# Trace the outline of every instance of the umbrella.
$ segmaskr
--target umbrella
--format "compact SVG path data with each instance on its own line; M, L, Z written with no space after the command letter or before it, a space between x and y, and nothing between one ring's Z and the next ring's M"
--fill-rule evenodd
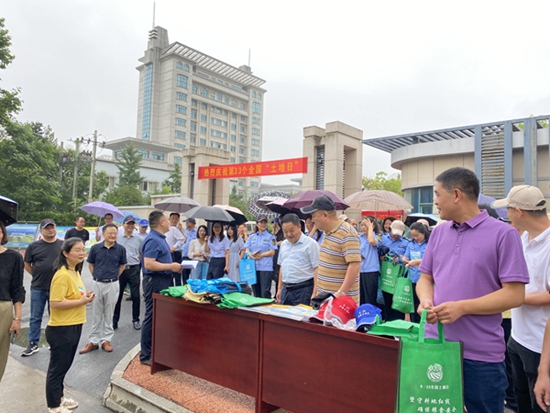
M292 209L299 209L311 205L317 196L326 195L334 201L336 210L344 210L350 208L349 204L330 191L320 190L307 190L298 193L286 201L283 205L285 208Z
M186 212L193 208L200 206L200 204L190 198L184 197L173 197L161 202L154 205L156 209L157 208L161 210L182 213Z
M113 215L113 218L121 218L125 215L117 208L111 204L103 202L98 201L94 201L83 206L80 209L92 215L103 217L109 213Z
M493 209L491 205L496 199L494 198L480 193L478 197L478 205L485 205L489 206L497 213L498 217L502 218L506 220L508 219L507 214L507 208L495 208ZM485 207L481 208L484 209L488 209Z
M303 214L299 209L290 209L286 208L283 204L288 200L283 198L282 198L277 200L270 202L265 205L265 207L274 212L278 214L283 215L290 213L292 213L296 214L299 218L304 219L307 217L307 214Z
M352 194L345 198L345 202L349 203L350 207L359 210L377 211L388 210L404 210L411 209L414 207L403 198L394 192L382 190L364 190Z
M186 212L187 218L199 218L203 219L207 221L218 221L224 223L233 223L235 220L228 212L221 208L210 206L198 206L187 211Z
M257 217L264 215L269 219L277 218L278 214L273 212L264 205L274 199L286 198L285 199L291 198L289 194L285 192L273 190L269 191L264 191L258 194L249 200L247 206L248 212Z
M223 210L227 212L233 217L234 221L232 222L231 223L237 226L243 224L248 221L248 220L242 211L238 208L227 205L214 205L213 207L222 209Z
M132 211L122 211L123 217L116 218L115 221L121 223L122 223L127 216L132 216L136 221L137 222L141 219L138 214Z
M18 203L6 197L0 196L0 220L7 226L13 223L17 222Z
M440 220L440 219L432 214L431 214L414 213L407 216L404 223L408 226L412 225L412 224L420 219L424 219L428 221L429 225L432 226L436 225Z

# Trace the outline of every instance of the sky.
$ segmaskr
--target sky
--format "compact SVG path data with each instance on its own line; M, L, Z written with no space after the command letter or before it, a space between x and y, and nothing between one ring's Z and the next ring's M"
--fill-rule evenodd
M526 117L550 113L550 45L548 27L550 1L469 1L453 2L431 1L287 1L203 0L199 2L156 0L155 24L168 30L170 42L179 42L238 67L247 63L250 49L252 73L265 80L263 160L302 157L303 127L314 125L324 127L326 123L338 120L362 130L364 139ZM5 70L0 71L0 87L6 89L20 87L24 110L16 117L21 121L37 121L51 125L59 141L91 136L96 129L103 141L136 135L138 80L137 67L147 45L147 35L153 24L153 0L21 0L13 1L3 0L0 12L12 39L11 51L16 60ZM392 174L391 155L365 145L363 151L363 176L372 177L380 170ZM285 175L277 177L264 177L262 182L285 183L295 176Z

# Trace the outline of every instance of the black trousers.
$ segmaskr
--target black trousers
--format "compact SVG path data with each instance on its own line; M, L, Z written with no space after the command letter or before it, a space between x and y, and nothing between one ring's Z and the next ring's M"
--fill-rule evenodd
M139 321L140 307L140 274L141 268L139 264L132 266L123 271L119 278L119 286L120 286L118 298L115 306L113 318L113 323L118 323L120 318L121 304L125 288L127 284L130 286L131 297L132 301L132 321Z
M182 282L182 273L172 273L173 278L175 287L176 286L183 285ZM173 262L181 263L182 259L182 251L175 251L173 252L172 253L172 258Z
M273 271L258 271L257 269L256 274L257 282L252 287L254 296L264 298L272 298L271 293L271 286L273 274Z
M312 281L309 285L304 284L303 286L296 288L289 289L283 284L281 292L281 304L286 305L290 305L295 306L300 304L309 305L311 304L311 297L312 297L314 285Z
M374 306L378 306L377 305L378 279L380 275L380 272L360 272L360 304L370 304Z
M216 279L220 278L224 276L224 270L226 262L226 261L225 257L214 257L216 258L211 258L209 262L209 267L207 275L208 280L212 279Z
M158 293L162 290L166 289L172 285L172 279L166 276L154 276L144 275L142 284L145 303L145 313L141 331L141 345L140 360L142 361L151 359L152 333L153 304L152 293Z
M385 308L385 322L399 319L404 320L404 313L402 313L391 308L393 299L393 294L388 293L383 291L384 302Z
M45 332L46 338L50 346L50 360L47 372L46 383L46 395L48 408L60 407L61 399L64 395L64 390L63 383L66 375L73 362L76 353L82 330L82 324L68 326L47 326Z

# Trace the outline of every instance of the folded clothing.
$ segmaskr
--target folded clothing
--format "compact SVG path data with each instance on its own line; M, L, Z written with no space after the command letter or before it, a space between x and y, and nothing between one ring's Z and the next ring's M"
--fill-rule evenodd
M221 303L217 304L219 308L229 308L248 307L262 305L271 304L274 300L272 299L256 297L244 293L234 292L235 293L224 294L221 299Z

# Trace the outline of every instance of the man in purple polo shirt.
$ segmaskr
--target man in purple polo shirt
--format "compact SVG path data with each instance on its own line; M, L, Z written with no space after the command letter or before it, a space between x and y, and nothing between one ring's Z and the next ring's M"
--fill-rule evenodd
M507 309L520 306L524 301L525 285L530 281L518 232L511 226L490 217L486 211L480 211L477 202L479 194L479 180L473 171L457 167L443 172L436 178L434 203L437 207L441 218L448 221L436 227L432 233L420 267L421 275L416 291L420 301L418 312L428 308L428 322L445 324L445 336L450 341L462 341L464 345L464 390L466 407L469 413L503 413L507 383L504 360L505 346L503 331L501 327L501 313ZM426 329L431 337L437 337L436 326L430 326Z

